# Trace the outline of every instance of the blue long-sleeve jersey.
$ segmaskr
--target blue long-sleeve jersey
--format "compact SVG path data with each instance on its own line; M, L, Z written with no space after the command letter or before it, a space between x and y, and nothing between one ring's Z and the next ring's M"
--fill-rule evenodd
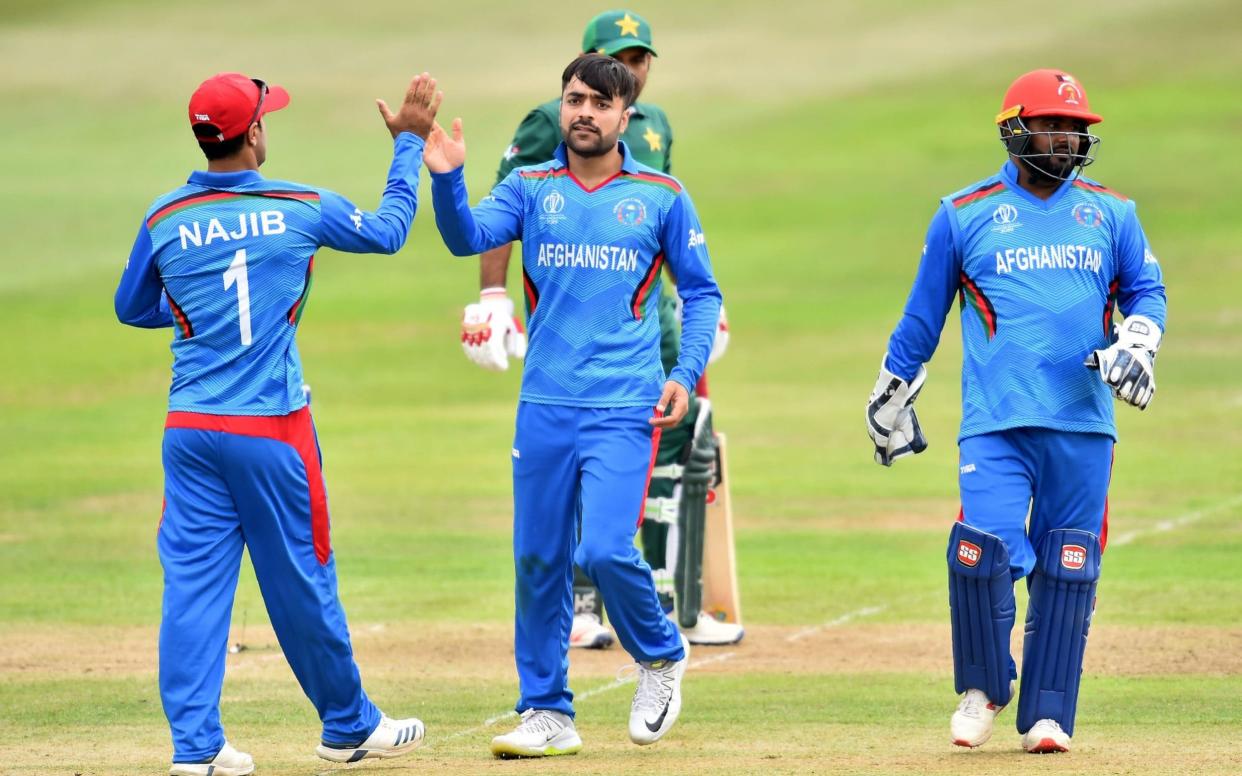
M657 306L663 263L670 267L684 305L680 357L669 377L692 391L703 371L713 342L722 297L712 274L705 237L690 197L676 179L634 161L625 143L618 143L624 159L619 175L588 191L569 170L563 142L549 163L514 169L473 210L469 207L462 169L431 176L437 224L448 248L457 256L470 256L521 238L529 343L520 398L528 402L586 407L651 407L660 398L665 377L660 358Z
M295 183L265 179L256 171L221 173L193 172L186 185L158 198L145 214L115 295L115 310L120 322L144 328L174 327L173 362L169 410L225 415L284 415L304 407L302 368L294 337L311 288L315 251L321 246L354 253L396 253L408 236L417 205L417 184L424 140L407 132L394 140L394 154L380 206L375 212L365 212L337 193Z
M887 368L904 379L911 379L934 352L955 295L960 303L964 357L962 373L963 414L959 438L1024 426L1116 435L1113 398L1097 374L1083 367L1084 358L1110 342L1114 306L1125 315L1144 315L1165 329L1166 300L1160 267L1137 218L1134 201L1083 177L1064 184L1046 201L1021 188L1013 162L1006 162L999 173L942 199L928 231L922 260L902 317L889 341Z

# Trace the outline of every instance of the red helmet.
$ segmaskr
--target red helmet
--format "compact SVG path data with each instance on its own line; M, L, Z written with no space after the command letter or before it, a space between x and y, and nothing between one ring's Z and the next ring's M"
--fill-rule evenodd
M1041 69L1026 73L1012 83L1005 95L1001 111L996 118L996 124L1001 125L1014 117L1063 116L1084 120L1089 125L1103 121L1101 116L1091 112L1085 88L1071 75L1058 69Z

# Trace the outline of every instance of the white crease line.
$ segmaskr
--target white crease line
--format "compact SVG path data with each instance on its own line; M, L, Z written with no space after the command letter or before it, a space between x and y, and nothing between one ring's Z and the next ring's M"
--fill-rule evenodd
M856 619L873 615L885 610L887 606L869 606L847 613L825 623L804 630L787 637L787 642L793 642L826 629L836 627ZM436 744L480 732L504 720L518 717L517 713L512 710L487 719L480 725L444 736L435 742L424 746L424 751L433 748ZM636 675L630 675L597 687L575 696L575 700L580 701L603 694L636 681ZM725 652L697 660L691 660L688 669L700 668L712 664L724 662L736 656L737 652Z
M507 719L518 717L517 711L511 710L487 719L482 724L472 728L454 733L439 739L440 742L446 741L473 734L481 731ZM597 687L575 696L575 701L579 702L611 691L628 684L633 684L636 680L636 674L616 679L610 683ZM735 652L727 652L699 660L692 660L688 666L688 670L728 660L735 656ZM423 746L424 750L430 749L434 744Z
M847 613L820 625L814 626L792 634L786 638L786 642L794 642L811 635L818 633L823 630L839 626L856 619L877 614L885 610L886 605L866 607Z
M1137 538L1152 534L1166 533L1196 522L1207 516L1242 504L1242 494L1232 498L1204 508L1183 514L1177 517L1158 522L1149 527L1134 530L1115 536L1110 536L1108 540L1108 546L1131 544Z

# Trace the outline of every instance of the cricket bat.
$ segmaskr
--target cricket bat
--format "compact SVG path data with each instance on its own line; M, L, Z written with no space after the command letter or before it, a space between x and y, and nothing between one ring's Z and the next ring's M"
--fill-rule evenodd
M742 616L737 577L726 435L717 431L718 455L716 483L708 490L702 576L703 590L702 609L720 621L742 625Z

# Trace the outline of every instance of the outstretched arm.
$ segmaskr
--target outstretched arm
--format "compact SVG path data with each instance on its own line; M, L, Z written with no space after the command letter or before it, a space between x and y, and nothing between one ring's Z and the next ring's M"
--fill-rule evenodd
M394 154L381 202L375 213L363 211L346 198L330 191L321 191L321 243L338 250L359 253L395 253L403 246L408 236L417 207L417 184L424 146L442 99L442 92L436 91L436 80L424 72L412 80L396 113L381 99L376 100L380 114L393 138Z
M432 193L437 226L447 247L456 256L471 256L492 248L509 243L521 235L523 207L523 192L516 172L498 184L473 210L469 205L463 170L466 155L461 118L454 118L451 136L437 125L433 128L424 157L432 178Z

